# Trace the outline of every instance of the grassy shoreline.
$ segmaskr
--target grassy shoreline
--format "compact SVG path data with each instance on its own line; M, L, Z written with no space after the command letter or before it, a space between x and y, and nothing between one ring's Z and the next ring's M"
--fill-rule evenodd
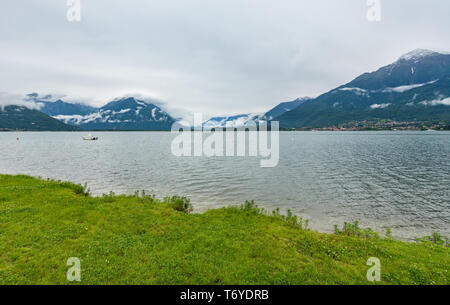
M284 216L275 213L270 217L249 202L241 208L234 207L211 210L201 214L188 214L189 202L180 196L162 200L143 194L131 196L109 194L102 197L90 197L82 186L66 182L58 182L23 176L0 175L0 284L69 284L66 278L68 257L78 257L81 261L81 284L446 284L450 284L450 249L430 242L412 243L374 236L370 231L357 230L351 226L339 234L326 234L305 229L305 222L292 215ZM371 256L381 260L381 282L369 282L365 276L369 267L365 264Z

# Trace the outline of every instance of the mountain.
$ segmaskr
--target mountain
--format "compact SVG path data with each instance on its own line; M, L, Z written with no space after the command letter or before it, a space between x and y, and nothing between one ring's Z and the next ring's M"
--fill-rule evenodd
M74 131L79 130L79 128L65 124L37 110L30 109L23 106L9 105L11 106L0 107L0 130L15 130L38 131Z
M312 100L302 104L292 110L281 115L276 119L280 121L280 128L296 128L333 126L355 121L374 120L416 121L437 122L450 122L450 55L426 50L416 50L402 56L394 63L371 73L365 73L348 83L330 91Z
M175 121L170 115L162 110L157 106L149 102L138 100L132 97L116 99L102 107L89 112L87 114L73 113L60 113L53 116L55 118L70 125L77 126L85 130L169 130Z
M450 54L443 54L427 50L419 49L402 56L393 64L380 68L377 72L365 73L346 85L346 87L351 87L362 88L368 90L378 90L388 88L393 88L408 85L422 84L449 76L450 68Z
M308 97L305 97L301 98L297 98L296 100L288 102L284 102L279 104L264 114L264 119L268 120L269 121L274 119L283 114L296 108L302 104L303 104L312 100L312 98Z
M238 114L240 115L225 116L213 117L203 123L203 128L229 127L256 126L257 122L264 117L260 114Z
M52 95L41 96L37 93L31 93L26 96L25 100L32 101L39 106L39 110L44 113L50 116L63 115L85 115L96 111L97 108L90 106L78 103L69 103L59 99L55 101L52 101L53 97Z
M50 116L65 115L86 115L97 111L97 108L86 105L81 104L69 103L63 101L60 99L54 102L44 101L36 101L42 104L40 111L45 113Z
M204 128L254 126L260 121L280 121L280 128L288 129L297 128L329 127L350 124L364 124L368 122L394 121L402 123L450 124L450 55L427 50L420 49L405 54L392 64L382 67L376 71L362 74L348 83L338 87L315 98L301 98L280 104L264 114L244 114L213 117L202 124ZM47 128L54 130L71 128L64 125L56 125L50 116L64 123L86 130L169 130L176 120L153 103L130 97L117 99L100 108L80 104L68 103L60 99L52 102L52 96L41 97L33 92L24 100L30 100L40 107L42 115L38 117L39 111L17 106L4 108L1 113L2 117L0 128L40 130ZM27 116L30 123L25 123Z
M308 97L298 98L295 100L288 102L284 102L279 104L264 114L243 114L228 116L221 116L213 117L203 123L203 128L228 127L257 126L260 121L269 121L274 119L284 113L290 111L295 108L302 104L312 100L312 99Z

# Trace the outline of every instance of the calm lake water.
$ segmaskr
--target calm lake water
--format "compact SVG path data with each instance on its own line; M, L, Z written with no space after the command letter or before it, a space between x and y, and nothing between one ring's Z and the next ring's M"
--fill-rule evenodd
M99 141L82 141L81 137L87 133L69 132L2 132L0 136L0 173L16 174L20 173L88 184L93 193L99 195L112 190L117 193L132 193L136 190L145 190L160 197L177 194L189 196L197 212L216 207L242 204L247 198L268 209L280 208L283 212L290 208L294 213L311 220L310 227L322 231L332 231L334 224L341 224L345 221L359 220L362 226L369 226L381 232L390 226L395 237L409 239L436 231L450 236L450 132L282 132L280 136L280 164L273 168L261 168L257 157L210 158L176 157L171 154L171 142L175 135L164 132L98 132Z

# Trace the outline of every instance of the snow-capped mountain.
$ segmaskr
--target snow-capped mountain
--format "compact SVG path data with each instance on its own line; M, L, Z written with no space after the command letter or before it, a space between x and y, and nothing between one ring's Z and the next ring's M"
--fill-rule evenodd
M169 130L175 121L170 115L155 105L146 101L138 100L132 97L128 97L115 100L100 108L93 108L92 111L86 114L72 113L59 114L53 115L53 117L67 124L79 127L86 130Z
M31 109L25 106L13 105L9 105L4 107L0 107L0 131L7 130L15 130L38 131L74 131L79 130L79 128L65 124L35 109Z
M372 120L390 120L414 122L450 123L450 54L420 49L407 53L391 64L383 67L374 72L364 73L348 83L334 89L316 98L303 98L280 104L264 114L244 114L211 118L202 124L204 128L255 126L261 121L280 121L280 128L322 127L333 126L350 122ZM169 130L176 120L154 103L130 97L117 99L100 108L79 104L69 103L51 96L43 96L33 93L24 98L24 101L32 101L34 113L22 108L9 108L1 114L2 125L9 129L19 126L18 128L33 130L32 126L22 125L23 118L33 116L43 123L39 130L44 130L46 126L54 125L54 130L75 127L87 130ZM47 117L38 118L38 108L43 113L71 126L58 126Z
M239 115L213 117L203 123L203 128L207 128L230 127L234 127L253 126L257 126L258 122L262 119L263 115L261 114L241 114Z
M366 90L377 90L411 85L424 84L449 76L450 62L450 55L422 49L418 49L402 56L394 63L381 68L375 72L363 74L344 86L350 88L358 88Z
M231 127L257 126L260 122L273 120L277 117L286 112L290 111L294 109L300 105L309 101L313 99L308 97L304 97L288 102L284 102L279 104L267 112L263 114L258 113L244 114L235 115L227 116L223 116L213 117L203 123L203 128Z
M283 114L277 118L282 128L317 127L329 126L354 121L391 119L389 120L409 121L450 122L450 109L448 102L450 95L450 55L427 50L415 50L400 57L397 61L374 72L363 74L352 81L328 92Z
M420 60L425 57L435 55L439 55L440 53L433 51L425 49L417 49L402 55L399 59L399 61L405 60L403 61L408 61L415 60L413 61Z

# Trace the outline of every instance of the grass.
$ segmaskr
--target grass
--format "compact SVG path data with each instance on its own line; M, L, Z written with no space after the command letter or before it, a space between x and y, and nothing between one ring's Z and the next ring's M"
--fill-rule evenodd
M369 267L365 264L370 256L381 260L381 281L376 284L450 284L448 268L450 264L449 248L426 240L420 243L408 243L382 237L348 224L342 229L336 228L336 234L326 234L307 230L307 222L290 214L284 216L275 211L270 215L249 201L242 206L218 209L201 214L188 214L192 207L187 198L176 196L162 200L140 193L130 196L117 196L113 193L98 197L91 197L87 188L70 183L43 180L26 176L0 175L0 284L69 284L66 278L68 257L78 257L81 261L81 284L375 284L365 279Z

